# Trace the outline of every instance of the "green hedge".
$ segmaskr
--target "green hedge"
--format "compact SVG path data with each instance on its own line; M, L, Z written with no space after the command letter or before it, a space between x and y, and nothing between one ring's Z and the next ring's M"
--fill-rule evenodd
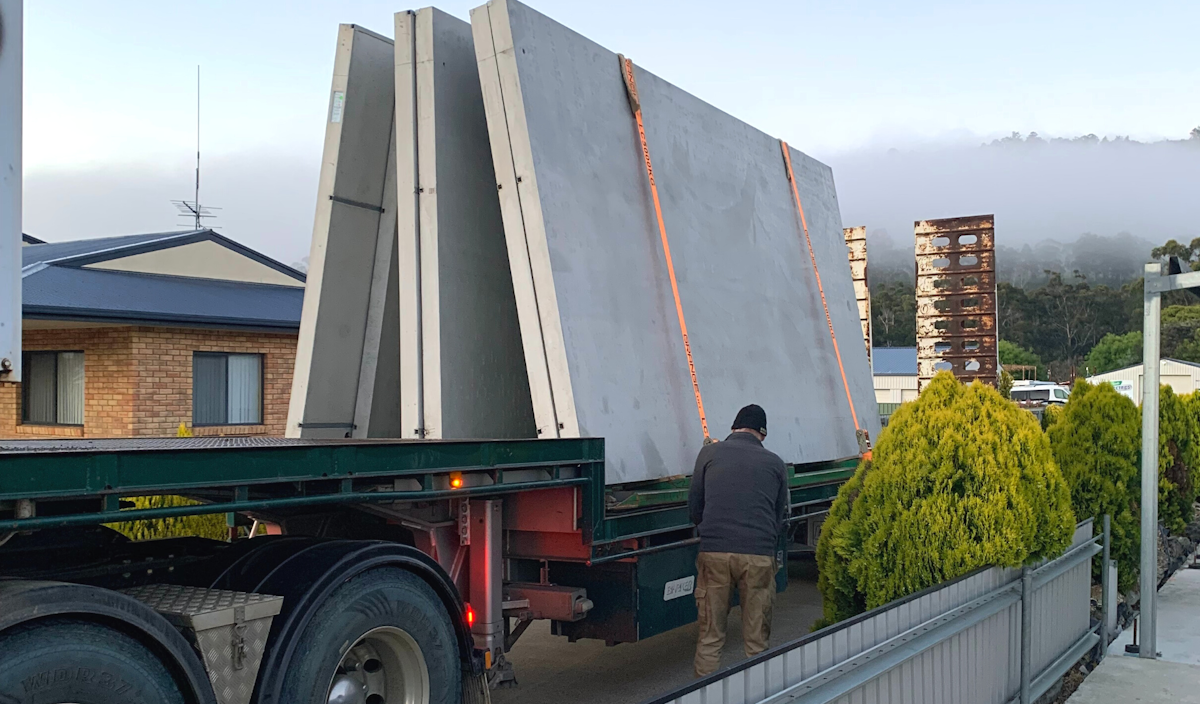
M228 530L225 514L200 515L114 523L109 526L133 540L148 540L173 537L187 537L191 536L222 540L228 540ZM138 509L158 508L195 505L200 502L178 496L149 496L130 499Z
M1069 544L1074 524L1069 491L1054 462L1049 442L1035 418L990 388L977 383L966 387L947 372L934 378L918 399L900 407L880 436L872 461L862 463L852 480L843 485L822 530L817 550L825 612L819 627L988 565L1014 566L1061 553Z
M1055 459L1070 489L1074 514L1080 518L1112 516L1112 557L1118 561L1119 588L1124 591L1136 586L1140 556L1140 516L1139 512L1141 415L1136 405L1108 384L1093 385L1078 380L1069 399L1047 431ZM1100 566L1097 560L1092 567L1098 577Z
M1160 394L1159 430L1159 519L1170 532L1180 534L1193 519L1193 506L1196 496L1196 473L1200 465L1200 429L1195 411L1196 407L1195 394L1185 397L1177 396L1169 386L1162 386Z

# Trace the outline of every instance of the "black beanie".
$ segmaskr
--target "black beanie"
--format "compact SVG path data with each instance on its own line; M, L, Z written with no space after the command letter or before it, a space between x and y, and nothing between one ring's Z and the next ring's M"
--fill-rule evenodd
M756 431L765 436L767 433L767 424L765 411L759 406L755 404L750 404L739 410L732 426L732 430L744 429L748 429Z

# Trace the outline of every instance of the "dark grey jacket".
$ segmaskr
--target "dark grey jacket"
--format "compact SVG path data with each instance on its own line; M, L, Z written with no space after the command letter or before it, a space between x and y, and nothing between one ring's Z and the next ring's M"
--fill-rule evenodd
M724 552L775 556L778 539L784 529L789 507L786 465L779 456L765 448L757 438L746 432L734 432L724 441L704 446L698 455L689 493L689 509L691 520L699 527L701 552Z

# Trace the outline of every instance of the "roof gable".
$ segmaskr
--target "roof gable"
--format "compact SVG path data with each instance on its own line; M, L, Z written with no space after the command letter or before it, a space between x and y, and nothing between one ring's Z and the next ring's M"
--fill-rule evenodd
M23 276L46 265L66 267L88 267L144 273L296 286L303 286L306 277L301 272L226 238L211 230L194 230L103 238L27 246L22 248ZM161 253L199 243L211 243L206 247L184 253Z

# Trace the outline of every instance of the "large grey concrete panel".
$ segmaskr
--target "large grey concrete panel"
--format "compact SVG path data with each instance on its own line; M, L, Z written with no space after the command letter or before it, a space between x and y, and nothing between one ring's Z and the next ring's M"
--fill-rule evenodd
M433 438L534 437L536 433L515 302L470 25L433 8L396 14L397 117L399 121L416 120L398 130L414 141L399 150L398 198L404 202L399 220L401 246L412 255L402 259L402 276L419 280L417 315L401 315L401 337L419 336L417 343L404 345L418 353L420 391L416 414L406 414L404 428L415 436Z
M689 473L702 438L639 143L616 54L519 3L497 0L471 13L502 202L507 187L517 194L518 207L504 210L506 237L522 241L511 268L529 267L532 290L517 287L518 305L536 311L536 326L521 320L523 336L540 338L543 361L526 356L531 371L543 364L551 380L554 420L565 434L605 436L609 482L628 482ZM778 141L646 71L635 69L649 144L700 385L713 436L721 437L740 406L757 402L768 411L770 435L766 445L791 462L813 462L857 455L855 429ZM832 171L825 165L793 149L791 158L844 367L861 426L876 435L878 419L844 243Z
M383 318L387 312L386 287L394 275L395 201L395 160L392 146L394 102L392 41L355 25L342 25L339 30L310 257L286 433L291 437L335 438L385 433L380 427L372 430L369 415L375 400L365 398L378 388L375 369L381 360L395 359L398 342L383 335ZM398 392L397 388L380 389L381 397Z

